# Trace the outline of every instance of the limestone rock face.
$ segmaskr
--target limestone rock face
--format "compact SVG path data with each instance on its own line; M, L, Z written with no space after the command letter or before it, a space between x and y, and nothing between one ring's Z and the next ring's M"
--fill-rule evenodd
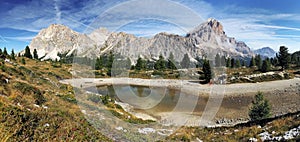
M112 52L130 58L131 61L136 61L140 56L146 59L157 60L160 54L167 58L168 58L171 53L176 57L175 60L179 62L183 59L184 54L188 54L192 62L197 57L205 56L214 60L214 56L218 53L222 55L240 58L243 57L252 57L254 54L244 42L237 41L232 37L228 37L223 30L223 27L221 23L215 19L211 18L201 24L185 36L181 36L167 33L160 33L151 38L137 37L133 35L122 32L117 33L111 32L103 28L97 29L88 35L75 32L63 25L52 25L46 29L43 29L32 41L30 45L30 50L37 49L39 57L46 56L42 59L53 59L58 58L57 53L70 55L76 51L77 55L91 57L98 57L102 54Z
M91 54L92 53L87 53L87 49L92 49L96 46L96 42L87 36L88 35L78 33L65 26L56 24L52 24L47 28L40 31L38 35L34 38L29 46L31 50L32 53L34 49L36 49L39 56L39 57L43 57L44 61L46 59L58 59L59 61L58 53L65 54L67 54L75 51L75 49L79 53Z

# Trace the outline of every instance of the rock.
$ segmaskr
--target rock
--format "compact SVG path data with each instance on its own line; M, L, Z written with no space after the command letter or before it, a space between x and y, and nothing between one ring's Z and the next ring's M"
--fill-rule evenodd
M257 142L259 140L255 138L250 138L249 141L252 142Z
M34 108L35 107L39 108L40 106L36 104L34 104Z
M43 125L45 126L43 127L49 127L51 125L47 123Z
M139 128L138 131L139 133L144 134L154 133L157 131L155 129L151 128Z

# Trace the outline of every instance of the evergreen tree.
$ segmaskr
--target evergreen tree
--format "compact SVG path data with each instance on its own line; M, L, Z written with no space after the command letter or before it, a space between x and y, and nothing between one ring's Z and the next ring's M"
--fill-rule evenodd
M240 60L238 58L235 63L235 67L238 68L242 67L241 66Z
M300 56L298 56L296 62L296 64L299 68L300 66Z
M228 67L228 69L231 65L231 59L229 57L226 62L226 67Z
M252 57L250 63L249 67L252 67L256 66L255 57Z
M221 66L226 66L226 58L227 57L223 56L221 58Z
M255 60L256 65L259 70L261 69L262 61L261 57L258 53L258 55L256 55Z
M115 58L113 53L111 51L108 58L108 61L107 68L111 69L114 61L114 57Z
M220 67L221 65L221 58L219 54L216 54L215 59L215 65L216 67Z
M188 54L186 53L183 58L180 65L181 65L182 68L189 68L190 62L190 60Z
M272 60L270 61L273 66L277 66L278 64L278 59L275 57L270 59Z
M266 58L263 62L261 70L262 72L266 72L270 71L271 65L270 66L270 61L267 59Z
M144 70L146 67L146 62L140 57L139 57L136 64L135 69L138 70Z
M165 61L163 56L161 54L159 57L159 60L157 61L156 62L154 66L154 67L156 70L160 70L161 71L166 69L166 61Z
M25 52L24 56L28 58L32 59L32 57L29 46L26 46L25 51Z
M242 64L243 67L247 67L247 64L245 60L244 61L243 59Z
M276 55L277 59L278 57L279 65L281 66L282 70L287 69L288 69L289 65L288 64L289 53L288 52L288 48L284 46L280 46L279 54Z
M0 55L3 54L1 47L0 49Z
M205 83L209 83L212 78L212 72L211 67L209 61L210 60L204 60L204 61L202 69L203 70Z
M38 60L38 56L37 51L38 50L34 49L33 54L34 59Z
M176 70L175 62L176 64L173 53L171 52L168 59L168 69L171 69L173 71L175 68Z
M15 56L14 49L12 49L11 54L10 56L12 60L15 60Z
M252 107L251 107L249 112L249 116L253 121L260 120L267 118L270 116L270 110L271 110L268 100L265 100L263 95L260 91L259 93L255 95L255 101L252 102Z
M8 56L8 53L6 47L4 47L3 54L3 55Z
M231 60L231 68L234 68L235 66L235 59L233 57Z
M21 61L21 63L25 65L26 63L24 58L22 58Z
M101 55L100 58L99 56L96 60L95 67L96 70L99 70L103 68L103 63Z

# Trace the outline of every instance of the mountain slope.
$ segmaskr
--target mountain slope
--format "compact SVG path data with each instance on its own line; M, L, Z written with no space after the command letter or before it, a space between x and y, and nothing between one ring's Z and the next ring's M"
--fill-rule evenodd
M59 83L59 79L64 79L72 77L68 70L72 67L69 65L54 66L53 63L49 62L33 60L25 58L26 64L20 62L21 58L17 56L16 60L9 63L0 63L1 68L0 73L0 141L70 141L111 141L99 132L86 120L84 115L77 104L73 88L69 85Z
M211 18L200 25L190 32L185 37L166 33L160 33L151 38L137 37L133 35L124 33L125 32L116 33L110 32L105 29L97 29L88 35L77 33L62 25L52 25L48 28L41 31L32 41L30 45L31 52L32 50L37 48L39 57L44 57L44 59L59 59L57 53L65 54L69 55L76 52L78 56L97 57L101 54L111 52L128 57L134 62L140 56L149 59L157 59L161 53L166 58L172 53L174 54L178 62L182 60L184 54L188 54L191 59L204 55L211 59L218 53L222 55L230 56L239 58L242 57L250 57L254 54L244 42L236 41L235 38L227 37L220 22Z
M255 50L254 51L255 54L258 54L264 57L269 57L269 58L277 56L276 55L276 53L272 48L268 47L263 47L263 48Z

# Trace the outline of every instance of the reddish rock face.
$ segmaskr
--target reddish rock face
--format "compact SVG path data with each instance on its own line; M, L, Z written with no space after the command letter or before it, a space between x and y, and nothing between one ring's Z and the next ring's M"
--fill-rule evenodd
M220 35L224 35L226 33L223 31L223 27L222 24L218 21L214 19L210 19L212 18L208 19L208 23L207 23L212 29L216 34Z

